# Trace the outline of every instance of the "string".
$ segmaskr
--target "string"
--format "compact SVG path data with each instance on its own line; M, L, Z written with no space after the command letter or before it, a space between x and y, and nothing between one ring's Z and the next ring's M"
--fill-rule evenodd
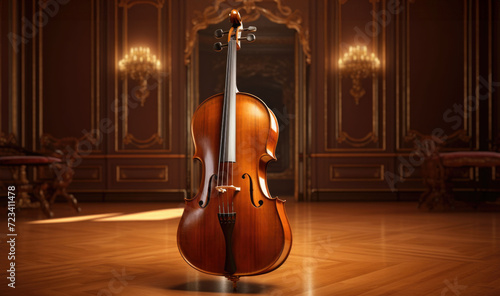
M226 179L226 186L228 183L229 163L228 158L228 154L226 149L228 140L226 136L228 130L229 100L231 92L231 75L229 75L232 71L232 62L233 50L231 50L235 47L231 45L234 43L230 41L228 45L228 53L226 65L226 77L225 81L226 89L224 93L223 109L222 113L221 124L221 133L219 154L218 171L217 186L221 186L224 185L224 176ZM225 171L224 162L227 162L227 168ZM224 202L222 202L223 209L223 213L225 212L224 207ZM218 198L219 206L220 209L220 198ZM218 192L218 197L220 197L221 192ZM228 204L227 201L227 195L226 198L226 204Z
M237 41L241 35L239 27L235 29L234 41L231 42L232 47L231 52L233 56L232 63L233 63L232 67L234 71L233 75L230 77L235 80L230 85L235 87L232 90L232 95L234 95L234 98L231 103L235 105L232 108L236 114L237 107L237 94L238 90L236 84L236 68L237 64L236 53L237 50L236 45ZM234 154L231 165L231 185L234 185L234 165L236 162L236 147L234 147ZM232 212L234 212L234 207L233 198L234 196L231 197ZM233 142L236 146L236 133L235 131ZM237 119L235 114L233 114L235 119L232 124L236 125L236 121ZM228 212L230 212L230 205L228 201ZM236 128L234 126L234 131Z
M234 41L230 40L228 46L228 60L227 62L230 72L227 73L227 80L228 86L226 91L228 91L227 98L227 108L230 110L226 110L225 118L226 126L226 135L228 134L229 128L229 124L231 124L228 118L232 108L231 108L230 104L232 103L231 98L233 93L232 84L233 86L232 80L234 67L233 62L234 64ZM230 147L227 147L226 155L227 168L225 172L226 181L226 185L230 185L229 182L229 174L230 170L229 169L230 165L229 152ZM228 205L228 209L227 213L229 213L229 206L228 195L230 194L225 194L226 205ZM227 136L229 137L225 137L225 145L227 146L227 142L230 135Z
M233 63L232 68L235 72L234 73L231 77L236 80L236 41L232 41L232 52L233 56L232 63ZM231 104L231 110L235 110L233 111L236 112L236 81L232 81L232 86L234 86L234 89L231 89L232 91L231 95L235 97L234 98L230 103L235 105L233 107ZM231 160L231 168L230 172L231 176L231 184L229 185L234 185L233 180L233 174L234 164L236 161L236 152L234 149L234 156L233 154L234 159ZM237 41L238 36L238 34L237 36L239 30L236 30L235 34L235 38ZM230 205L228 200L227 204L228 208L228 212L233 212L231 211L230 210ZM236 139L233 139L232 144L233 142L236 146ZM236 124L235 120L234 122L230 122L230 124ZM236 137L236 133L235 132L232 136ZM231 196L231 204L232 202L233 196ZM229 161L228 163L228 172L229 170ZM229 182L229 174L228 176L228 184ZM234 117L236 117L236 114L233 114Z
M238 37L239 30L236 29L234 34L228 42L228 52L226 66L226 71L225 88L222 114L221 119L221 130L218 167L217 172L217 186L230 185L233 185L234 177L233 175L235 159L229 159L230 153L235 154L234 147L228 147L229 136L236 136L233 132L229 135L230 128L229 124L236 124L231 122L229 117L233 109L236 110L236 93L237 91L235 77L236 73L236 41ZM229 193L222 197L226 200L227 209L227 213L231 211L229 200L233 197L228 197ZM223 199L222 204L223 207L222 213L226 212L224 208L224 201ZM236 139L231 139L231 143L235 145ZM218 192L218 197L225 192ZM229 175L231 175L231 184L229 182ZM218 198L220 213L220 198ZM235 158L236 154L231 156ZM233 95L235 99L231 99ZM232 125L231 128L235 128Z
M226 109L227 103L227 90L224 93L223 105L223 109L221 119L221 131L220 138L219 157L217 167L218 165L217 172L217 186L223 185L223 176L221 179L221 173L224 174L224 169L223 165L225 156L226 136L225 138L226 128L226 119L227 107ZM228 75L227 75L229 68L229 53L228 55L226 65L226 87L228 84ZM221 201L219 197L220 197L220 192L217 193L219 208L220 213L220 205ZM222 169L221 167L222 164Z
M237 123L233 122L227 118L231 115L235 118L236 114L231 114L232 111L236 112L236 78L236 41L238 37L238 29L236 29L233 38L228 45L228 64L231 63L230 72L231 70L231 75L228 75L229 84L228 91L229 89L228 100L228 105L229 111L226 115L226 123L229 124L225 127L229 129L229 125ZM227 162L226 181L227 185L233 185L233 172L235 159L236 155L231 155L233 156L230 160L228 156ZM226 197L227 213L231 212L229 199L230 200L234 197L227 194ZM231 149L231 153L235 154L235 147L228 147L228 150ZM232 139L231 143L236 146L236 139ZM235 133L231 133L230 137L236 137ZM231 183L229 183L229 175L231 175ZM234 131L235 127L231 126L232 130ZM226 139L227 142L230 139Z

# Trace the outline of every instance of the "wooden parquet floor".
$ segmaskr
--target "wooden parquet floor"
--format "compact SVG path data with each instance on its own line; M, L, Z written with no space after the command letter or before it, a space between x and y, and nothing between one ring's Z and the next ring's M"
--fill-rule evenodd
M500 295L500 212L450 212L432 213L416 210L416 203L319 203L303 203L287 202L287 210L293 230L293 245L290 256L283 266L271 273L260 276L241 278L237 293L233 293L231 283L224 278L206 275L195 270L185 263L178 252L176 244L177 216L167 219L160 215L130 216L125 214L179 207L183 204L161 203L127 203L82 204L82 221L65 222L56 219L63 217L74 217L72 210L65 204L54 204L55 223L32 223L44 219L38 209L27 209L17 213L16 264L16 289L8 288L6 277L8 246L6 242L6 214L3 219L0 259L2 274L0 282L0 295L47 296L72 295L249 295L357 295L434 295L438 296L481 295ZM102 220L106 217L121 218L121 220ZM166 212L176 214L178 210Z

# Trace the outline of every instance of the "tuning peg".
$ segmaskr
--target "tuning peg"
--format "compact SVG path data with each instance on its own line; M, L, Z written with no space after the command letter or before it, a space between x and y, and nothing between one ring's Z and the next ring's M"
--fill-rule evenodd
M213 46L215 51L220 51L225 47L227 47L227 44L223 44L220 42L218 42L213 45L215 46Z
M253 32L257 31L257 28L254 26L250 26L248 27L243 29L243 31L248 31Z
M242 37L238 39L241 40L245 40L249 42L251 42L255 41L256 38L254 34L249 34L245 37Z
M223 37L225 33L226 34L229 32L225 31L221 30L223 29L218 29L214 32L215 38L217 38L218 39Z
M217 29L214 33L215 38L217 38L218 39L223 37L224 35L229 33L229 31L224 31L221 29ZM248 27L243 29L242 31L246 31L253 32L257 31L257 28L254 26L250 26Z

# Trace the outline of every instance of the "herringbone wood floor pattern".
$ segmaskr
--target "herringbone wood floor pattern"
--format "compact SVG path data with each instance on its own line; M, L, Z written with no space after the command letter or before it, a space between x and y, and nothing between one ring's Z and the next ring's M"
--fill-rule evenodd
M287 295L444 295L448 296L471 295L500 295L500 212L464 212L432 213L416 210L416 203L301 203L287 202L287 209L293 232L293 245L290 256L283 266L271 273L260 276L241 278L237 294ZM206 275L195 270L183 261L176 247L176 232L179 218L154 220L100 221L96 218L82 221L35 224L31 222L44 218L36 208L17 212L16 265L16 289L7 287L6 275L8 247L4 229L0 253L2 273L0 295L124 295L217 295L233 293L231 283L224 278ZM82 212L79 216L110 213L134 213L182 206L182 204L148 203L132 203L126 204L106 203L102 204L82 204ZM55 204L54 209L57 218L74 216L72 210L65 204ZM3 222L6 230L6 214Z

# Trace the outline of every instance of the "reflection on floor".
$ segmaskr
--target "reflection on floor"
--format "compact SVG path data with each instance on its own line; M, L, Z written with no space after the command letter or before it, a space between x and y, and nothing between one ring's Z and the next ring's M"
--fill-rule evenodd
M293 246L290 256L283 266L269 274L242 278L238 284L237 294L288 295L484 295L500 295L500 212L476 212L432 213L417 210L415 203L298 203L289 201L286 205L293 232ZM233 294L231 283L227 279L203 274L190 267L180 256L176 244L176 233L183 203L82 203L82 213L78 216L65 204L54 204L55 219L45 220L38 209L26 209L16 214L16 289L8 288L5 275L1 281L0 295L210 295ZM9 245L4 242L0 245L1 269L8 266Z

